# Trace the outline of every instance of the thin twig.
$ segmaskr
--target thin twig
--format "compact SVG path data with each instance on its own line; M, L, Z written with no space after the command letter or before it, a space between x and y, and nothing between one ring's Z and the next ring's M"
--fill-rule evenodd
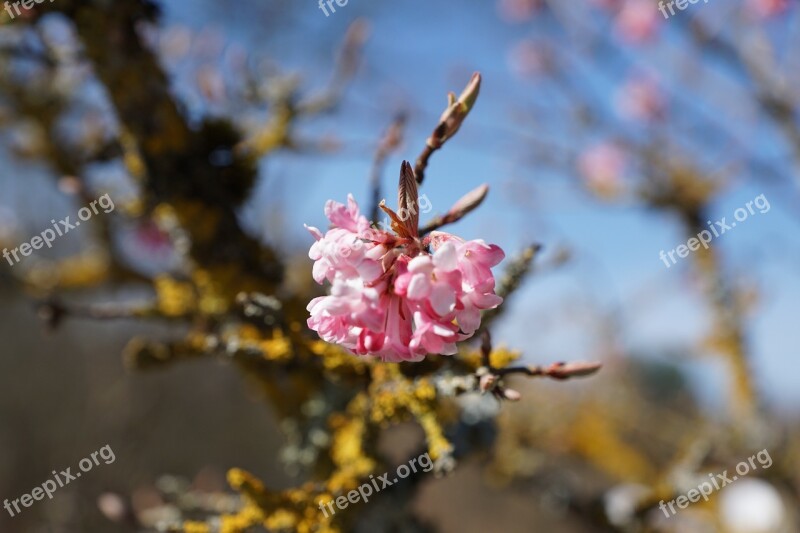
M426 144L426 145L423 151L418 157L415 163L415 174L416 174L418 183L422 184L425 175L425 171L427 167L429 160L432 154L438 149Z
M481 204L488 194L489 186L484 184L465 195L444 215L438 215L419 230L421 236L436 230L445 225L454 223L456 222L477 208Z
M448 96L448 106L442 114L436 127L426 141L425 147L415 162L414 170L418 184L422 184L427 166L431 155L443 146L445 142L455 135L474 105L479 93L481 81L481 76L476 71L458 98L451 92Z
M530 377L547 377L558 380L564 380L576 377L583 377L591 375L595 373L602 367L602 363L592 362L574 362L570 363L562 362L557 362L545 367L546 366L510 367L492 370L495 374L502 377L513 374L523 374Z

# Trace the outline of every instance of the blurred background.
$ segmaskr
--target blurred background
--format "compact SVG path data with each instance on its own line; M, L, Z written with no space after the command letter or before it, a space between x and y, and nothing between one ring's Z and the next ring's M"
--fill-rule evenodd
M344 6L282 1L58 0L3 11L0 39L0 247L12 249L106 193L116 204L15 265L0 260L0 499L14 499L107 444L117 457L13 518L0 509L0 532L341 530L346 531L533 531L800 532L800 392L798 388L800 217L800 10L794 0L712 0L670 10L651 0L497 0L456 5L443 1L347 2ZM305 382L304 357L321 355L305 325L305 305L314 294L307 251L312 239L302 224L325 228L324 203L353 195L368 214L376 191L392 203L401 161L416 159L447 104L447 91L459 93L475 71L482 73L481 96L456 136L431 158L422 188L437 215L484 182L491 190L480 208L449 228L457 235L499 244L508 256L495 273L510 282L502 314L490 323L495 348L518 352L521 365L586 359L604 363L600 374L567 383L511 378L524 398L515 405L473 393L434 407L458 465L447 475L423 474L399 494L349 508L341 523L316 525L317 515L284 523L266 510L262 522L240 527L223 516L236 514L251 493L231 482L230 468L244 468L277 494L329 476L337 437L311 400L332 416L346 404L327 363ZM368 447L380 474L434 440L417 415L376 426ZM668 518L657 506L766 449L774 462ZM660 257L762 195L768 205L668 269ZM286 311L271 323L274 300ZM248 293L274 298L253 305Z

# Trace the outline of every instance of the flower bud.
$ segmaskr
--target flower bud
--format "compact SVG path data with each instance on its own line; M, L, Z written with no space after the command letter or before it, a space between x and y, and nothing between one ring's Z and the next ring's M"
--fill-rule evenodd
M503 389L503 395L506 400L515 402L520 400L521 398L521 394L517 391L513 389Z
M442 115L438 125L431 136L428 138L427 143L431 148L438 149L450 138L456 134L464 120L474 105L480 90L481 77L479 73L474 73L470 81L457 100L455 94L451 92L448 96L448 106Z

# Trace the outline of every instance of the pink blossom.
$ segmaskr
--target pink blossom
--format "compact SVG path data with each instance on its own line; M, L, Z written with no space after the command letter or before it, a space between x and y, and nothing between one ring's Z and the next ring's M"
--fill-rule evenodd
M427 237L418 237L416 228L406 228L399 234L372 228L361 214L354 199L350 195L347 206L331 201L326 204L325 213L333 225L325 234L313 227L307 227L316 240L308 255L314 260L313 277L320 284L327 280L330 284L330 294L312 299L307 308L311 315L307 323L323 340L340 345L359 355L375 355L386 361L419 361L429 353L451 355L457 352L456 342L470 338L480 326L482 310L496 308L503 299L494 293L495 281L491 269L505 257L502 250L481 240L466 241L446 232L433 232Z
M616 97L616 106L621 115L631 119L649 122L657 121L665 116L666 104L664 96L658 84L652 78L639 76L629 79L621 88Z
M772 17L781 14L789 8L790 2L787 0L748 0L747 5L750 11L758 17L764 19Z
M146 220L137 225L134 236L137 244L149 251L156 253L172 252L173 245L171 240L169 234L164 231L154 222L150 220Z
M604 196L614 195L618 190L627 161L626 154L615 144L608 142L602 142L591 147L580 155L578 161L578 169L590 189Z
M366 254L369 248L363 243L361 237L369 228L369 223L366 218L359 214L358 206L352 196L348 196L348 206L331 201L326 202L325 213L334 226L324 237L318 229L311 227L307 227L317 241L312 246L309 252L309 257L315 260L313 271L313 276L317 283L322 283L324 279L332 282L337 272L346 272L349 276L358 275L369 281L375 280L381 273L380 265L373 259L368 258Z
M655 36L659 26L658 12L654 7L653 1L648 0L626 0L617 15L615 22L617 32L621 37L627 41L635 43L640 43L648 40Z
M546 44L534 41L530 39L525 39L516 44L509 54L509 62L512 69L521 77L532 77L546 72L551 66L552 60L550 50Z

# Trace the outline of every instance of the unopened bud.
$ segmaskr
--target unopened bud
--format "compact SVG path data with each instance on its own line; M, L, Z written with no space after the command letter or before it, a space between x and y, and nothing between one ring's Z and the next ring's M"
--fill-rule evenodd
M450 138L456 134L464 120L474 105L480 90L481 77L479 73L474 73L469 83L456 100L455 93L448 93L448 106L442 115L438 125L431 136L428 138L427 143L430 147L435 149L439 148Z
M460 219L465 214L473 210L480 205L487 195L489 190L488 184L484 184L472 190L457 201L452 207L450 211L453 215L458 215Z
M497 379L495 375L487 373L481 376L479 380L479 387L480 391L484 393L493 389Z
M573 362L571 363L556 363L550 366L547 370L547 375L555 379L567 379L573 377L582 377L594 374L603 366L599 363L591 362Z
M521 399L521 395L518 391L511 389L504 389L503 391L503 395L506 400L513 401L518 401Z

